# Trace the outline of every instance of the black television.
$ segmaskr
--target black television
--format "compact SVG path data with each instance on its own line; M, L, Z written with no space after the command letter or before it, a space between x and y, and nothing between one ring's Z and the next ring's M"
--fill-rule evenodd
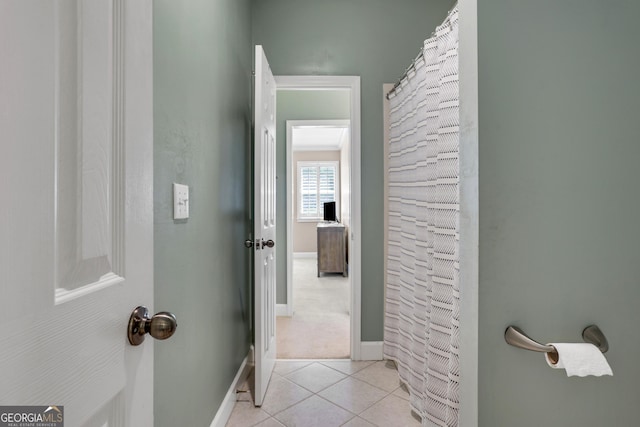
M323 204L323 209L324 213L323 217L324 221L331 222L335 222L336 220L336 202L334 201L332 202L327 202Z

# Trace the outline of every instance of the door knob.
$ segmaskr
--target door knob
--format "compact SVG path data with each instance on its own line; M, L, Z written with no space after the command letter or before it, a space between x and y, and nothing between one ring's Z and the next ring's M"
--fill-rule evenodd
M266 246L270 248L272 248L275 246L275 242L271 239L270 239L266 241L262 240L261 244L262 250Z
M163 340L168 338L173 335L177 327L177 321L175 315L169 312L159 312L150 318L148 309L143 306L138 306L132 313L129 320L128 329L128 337L130 344L135 346L139 345L144 341L146 332L156 339Z
M249 239L245 240L244 244L246 248L252 248L254 244L253 240L252 239Z

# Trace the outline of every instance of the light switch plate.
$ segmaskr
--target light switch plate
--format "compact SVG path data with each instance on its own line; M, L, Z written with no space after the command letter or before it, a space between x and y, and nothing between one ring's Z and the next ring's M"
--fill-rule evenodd
M175 183L173 183L174 219L185 219L189 218L189 187L186 185Z

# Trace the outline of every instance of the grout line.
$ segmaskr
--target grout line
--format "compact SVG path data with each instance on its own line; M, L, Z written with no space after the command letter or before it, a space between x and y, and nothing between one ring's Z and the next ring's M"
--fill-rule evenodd
M348 374L326 365L322 362L334 362L339 361L358 362L360 361L352 361L348 359L336 359L332 360L324 359L310 359L292 360L286 359L282 360L278 359L277 361L285 363L290 362L309 362L309 363L285 375L277 374L281 379L290 383L310 393L310 395L272 414L261 408L269 417L257 423L262 423L270 419L284 425L276 416L284 411L288 410L300 404L314 396L316 396L328 403L344 410L353 415L341 425L343 425L357 418L360 418L370 423L370 422L359 416L390 396L394 396L396 398L405 401L408 405L409 403L404 397L393 395L401 386L400 384L391 391L388 391L368 382L366 379L356 377L355 375L379 362L374 361L367 364L355 372ZM346 408L337 403L331 401L319 394L349 378L362 382L384 393L382 397L370 404L365 409L355 414L351 409ZM315 362L324 367L329 368L345 377L332 384L316 392L308 389L302 385L288 378L288 376L313 365ZM253 404L253 401L237 401L240 402L248 402ZM386 366L386 362L382 361Z

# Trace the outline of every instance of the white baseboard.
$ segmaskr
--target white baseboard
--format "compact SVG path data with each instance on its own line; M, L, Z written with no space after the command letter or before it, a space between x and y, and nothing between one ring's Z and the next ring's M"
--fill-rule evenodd
M289 313L289 308L288 304L276 304L276 316L291 316L290 311Z
M251 344L247 358L247 363L252 366L255 365L255 349L253 344Z
M294 252L293 254L293 258L304 259L316 259L317 257L317 252Z
M252 349L251 349L247 357L243 361L223 401L209 427L224 427L228 421L230 417L236 402L236 391L239 386L248 376L252 365L246 362L253 358Z
M360 343L360 360L383 360L383 341L375 342L364 342L364 341Z

